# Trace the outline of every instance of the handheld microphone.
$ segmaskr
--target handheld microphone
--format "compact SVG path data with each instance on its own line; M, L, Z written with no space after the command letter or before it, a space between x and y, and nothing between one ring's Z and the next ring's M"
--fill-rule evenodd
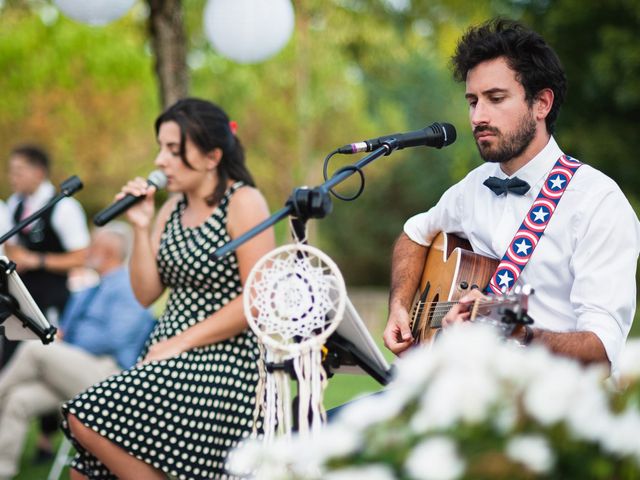
M97 226L103 226L114 218L126 211L130 207L142 200L145 196L138 196L127 194L126 196L107 207L94 216L93 223ZM167 179L164 173L159 170L155 170L149 174L147 181L148 185L153 186L159 189L164 188L167 182Z
M343 154L352 154L362 152L369 152L374 150L385 144L395 141L396 144L395 149L401 149L409 147L424 146L439 148L452 144L456 139L456 131L454 126L448 123L434 123L422 129L405 133L397 133L346 145L338 149L337 152Z

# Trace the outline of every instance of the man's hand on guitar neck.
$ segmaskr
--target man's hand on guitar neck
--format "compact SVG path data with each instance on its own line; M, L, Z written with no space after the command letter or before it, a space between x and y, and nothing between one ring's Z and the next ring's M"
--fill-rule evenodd
M458 323L474 320L473 309L479 304L481 305L483 301L488 301L490 298L477 289L473 289L459 300L458 303L454 304L447 314L442 318L442 327L446 328ZM521 326L514 329L509 337L523 344L526 333L526 329Z
M488 297L482 294L480 290L476 289L472 289L465 296L461 297L458 303L454 304L442 320L442 325L444 329L454 324L471 320L471 310L477 300L486 300Z
M522 344L534 342L545 345L548 349L557 354L573 358L584 364L601 363L610 368L610 362L603 344L596 334L590 331L554 332L537 328L531 328L528 340L525 328L516 328L510 337ZM460 299L458 304L454 305L442 320L442 327L446 328L454 324L470 320L472 313L472 308L477 300L488 299L478 290L473 290Z

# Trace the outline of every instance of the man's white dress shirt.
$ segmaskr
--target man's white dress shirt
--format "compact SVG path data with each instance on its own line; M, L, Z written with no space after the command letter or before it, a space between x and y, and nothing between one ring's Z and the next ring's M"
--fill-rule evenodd
M91 239L87 226L85 213L78 201L70 197L61 200L54 208L51 218L52 227L58 235L63 247L67 252L87 248ZM41 208L56 194L56 189L50 181L43 181L33 194L25 198L24 209L30 214L34 213ZM14 223L13 216L22 196L14 194L7 200L7 205L10 212L10 220L13 227Z
M617 184L607 176L588 165L582 165L574 175L538 245L517 283L531 285L536 291L529 301L529 314L534 320L534 326L558 332L591 331L602 341L613 369L630 329L635 310L636 289L635 276L640 244L640 226L637 216ZM414 216L405 223L404 231L414 242L428 246L438 232L443 231L469 239L475 253L501 259L540 190L549 172L563 152L552 137L543 150L513 175L531 184L530 191L521 197L512 193L497 196L482 183L490 176L506 178L498 163L486 163L473 170L461 181L448 189L436 205L426 212Z

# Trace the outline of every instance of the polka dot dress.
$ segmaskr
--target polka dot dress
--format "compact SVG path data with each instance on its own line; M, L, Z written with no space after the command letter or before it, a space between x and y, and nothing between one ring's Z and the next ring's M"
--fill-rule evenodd
M255 337L249 330L240 335L212 345L191 350L176 357L131 368L92 387L63 406L63 414L72 413L83 423L138 458L179 479L229 479L224 467L227 451L252 432L256 385L258 378L257 361L259 353ZM147 347L177 334L209 316L241 293L241 282L235 254L218 261L209 260L210 253L230 240L226 230L226 211L230 196L241 185L240 181L230 188L211 217L198 228L182 227L181 218L187 202L181 199L170 216L162 236L157 259L162 282L171 289L167 305L147 343ZM116 478L106 467L74 441L78 452L72 466L91 479L109 479ZM65 419L63 425L66 435L73 440Z

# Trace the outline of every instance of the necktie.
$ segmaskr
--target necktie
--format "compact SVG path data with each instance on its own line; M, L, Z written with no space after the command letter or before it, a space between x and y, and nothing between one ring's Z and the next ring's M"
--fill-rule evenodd
M483 184L493 191L497 195L499 196L508 192L518 195L524 195L530 190L530 186L527 182L516 177L501 179L497 177L491 176L484 181Z

